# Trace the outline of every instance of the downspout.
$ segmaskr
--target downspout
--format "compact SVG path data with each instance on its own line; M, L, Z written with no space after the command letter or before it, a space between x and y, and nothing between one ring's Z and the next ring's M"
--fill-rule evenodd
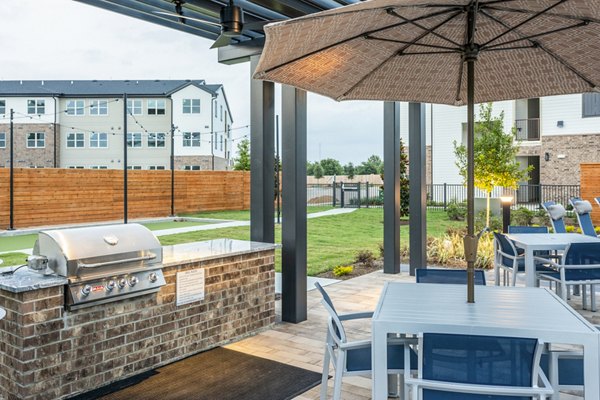
M55 96L52 96L52 97L54 101L54 114L53 135L54 138L53 143L53 168L57 168L57 114L58 116L57 107L57 100Z
M211 170L215 171L215 166L214 145L216 144L214 128L214 102L217 98L217 94L213 94L212 98L211 99L211 139L210 143L211 147Z

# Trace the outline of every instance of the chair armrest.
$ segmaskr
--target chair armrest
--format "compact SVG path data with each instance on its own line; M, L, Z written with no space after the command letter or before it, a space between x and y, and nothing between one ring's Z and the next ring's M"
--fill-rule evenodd
M344 321L358 319L372 318L374 312L370 311L368 312L360 312L354 313L342 314L338 315L340 321Z
M369 347L371 346L371 340L356 340L358 341L354 341L342 343L339 344L339 348L342 350L346 350L353 349Z
M483 394L509 396L531 396L537 394L551 395L555 392L551 387L544 382L544 387L520 387L500 386L469 384L449 382L434 381L409 377L405 377L405 383L409 386L414 386L413 390L420 388L437 390L451 392L474 394Z
M552 267L556 269L560 268L563 266L549 259L544 257L534 256L534 262L538 262L546 264L548 264Z

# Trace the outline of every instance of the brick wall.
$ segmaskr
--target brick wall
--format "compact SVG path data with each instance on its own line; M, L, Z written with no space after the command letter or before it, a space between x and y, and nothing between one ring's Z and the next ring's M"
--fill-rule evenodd
M54 165L54 143L55 139L54 134L55 129L54 124L43 123L35 124L24 124L14 123L14 155L13 162L15 168L22 168L39 167L52 168ZM0 124L0 132L6 133L6 146L0 149L0 166L9 166L10 154L10 124ZM28 133L39 132L44 133L45 145L43 148L27 148L27 139ZM57 142L60 129L59 125L56 125ZM59 156L59 145L57 145L57 161Z
M178 170L184 169L185 166L200 166L200 170L212 170L213 168L212 162L213 164L212 156L204 156L201 155L197 156L175 156L175 169ZM221 157L215 156L214 159L214 170L217 171L227 170L228 168L227 160Z
M579 167L580 163L596 162L600 162L600 134L590 134L586 135L543 136L540 154L540 182L544 184L579 184L580 169ZM544 153L549 153L549 161L544 161ZM559 155L564 155L564 158L558 158Z
M262 252L164 268L166 284L158 293L70 312L63 309L63 286L21 293L12 293L0 289L0 306L7 309L7 315L0 325L0 399L58 399L97 388L109 383L238 339L269 327L275 322L274 277L274 251ZM206 283L204 301L175 307L176 272L204 268Z

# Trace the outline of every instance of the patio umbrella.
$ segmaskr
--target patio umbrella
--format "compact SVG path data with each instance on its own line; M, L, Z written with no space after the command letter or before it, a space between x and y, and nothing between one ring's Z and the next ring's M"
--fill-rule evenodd
M474 302L473 268L476 259L477 237L474 232L474 183L473 152L474 103L597 91L600 85L600 0L371 0L365 2L268 25L265 29L266 38L265 47L255 73L255 78L287 84L339 100L372 100L425 102L467 106L468 117L467 142L468 159L467 190L467 219L468 231L465 237L465 252L468 265L468 302Z

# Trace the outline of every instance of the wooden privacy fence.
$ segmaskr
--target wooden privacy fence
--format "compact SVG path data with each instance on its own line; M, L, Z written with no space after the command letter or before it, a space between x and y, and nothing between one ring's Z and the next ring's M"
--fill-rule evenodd
M600 197L600 163L582 163L580 166L580 176L581 196L582 198L591 202L593 209L591 215L595 226L600 226L600 208L593 198Z
M123 202L124 198L122 170L44 169L27 169L14 169L14 228L116 220L123 220ZM175 171L174 200L174 208L176 214L216 210L239 210L248 209L250 204L250 173L242 171ZM128 174L128 218L164 217L171 215L171 171L144 171L130 170ZM0 171L0 229L9 227L9 170L3 167Z

